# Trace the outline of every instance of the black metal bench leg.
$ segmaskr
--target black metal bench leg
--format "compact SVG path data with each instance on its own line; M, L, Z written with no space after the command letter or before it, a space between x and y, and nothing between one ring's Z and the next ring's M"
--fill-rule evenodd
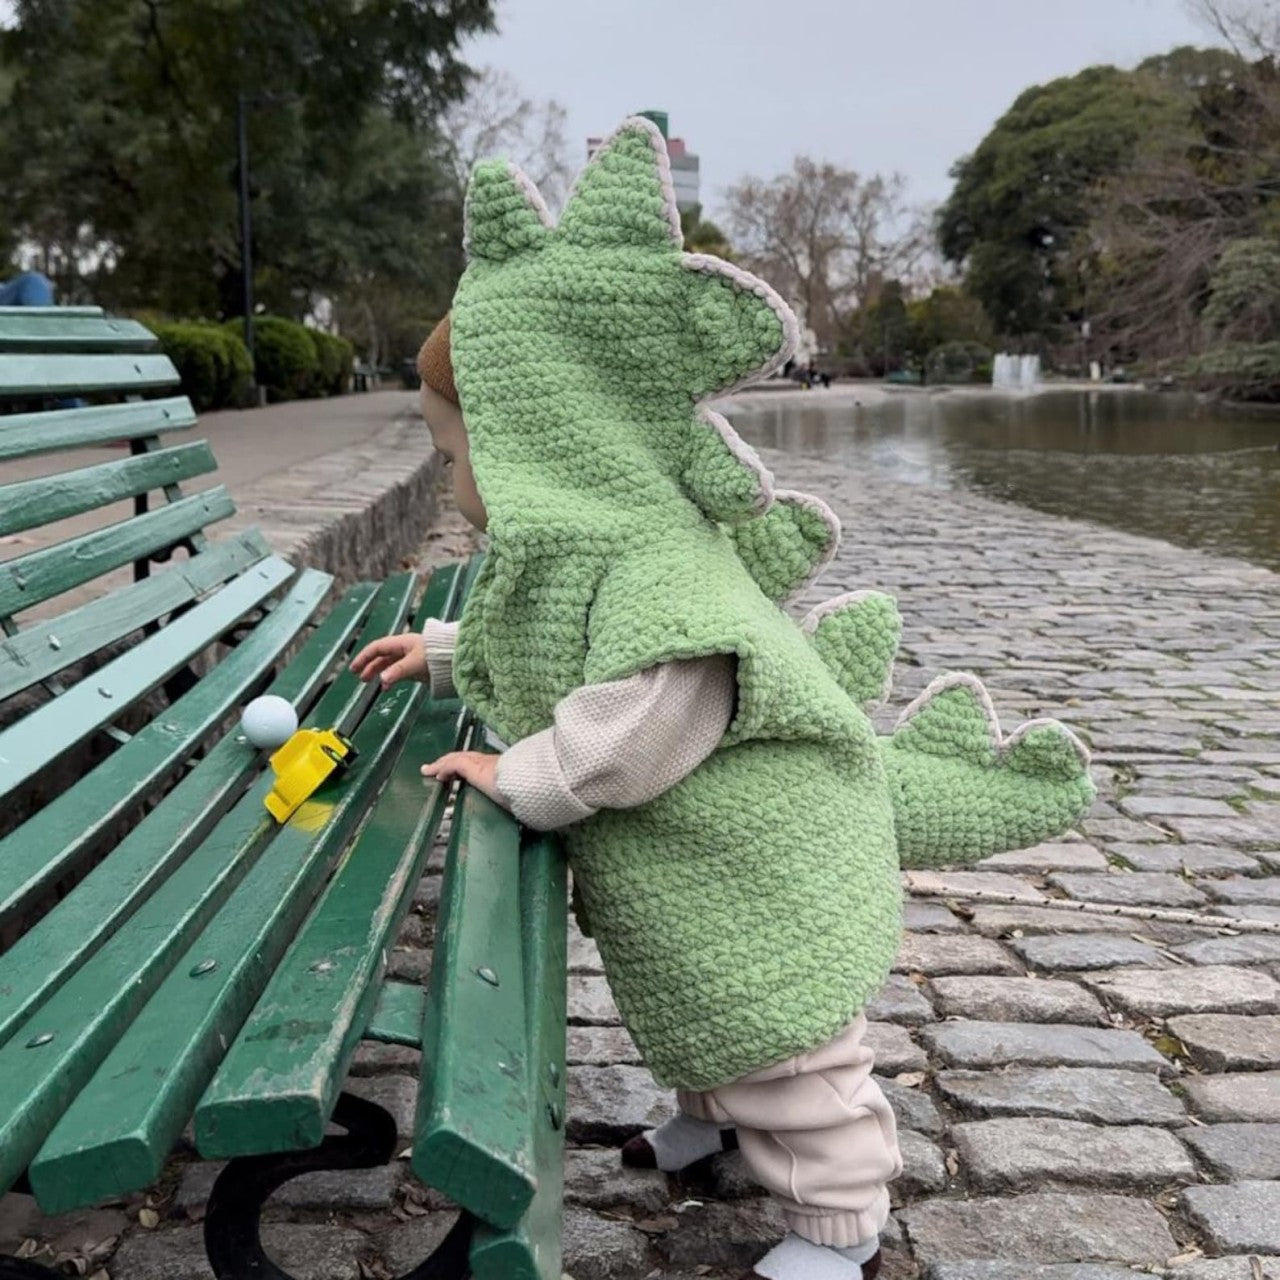
M371 1168L391 1161L396 1149L396 1124L390 1114L376 1104L343 1092L335 1107L332 1121L347 1132L326 1137L318 1147L303 1151L239 1158L230 1161L216 1181L210 1195L203 1229L206 1252L216 1280L293 1280L265 1254L261 1242L261 1213L268 1199L286 1181L316 1171ZM433 1254L401 1280L463 1280L469 1273L469 1253L473 1224L469 1215L463 1213ZM0 1280L37 1280L37 1272L16 1272L11 1278L0 1270Z

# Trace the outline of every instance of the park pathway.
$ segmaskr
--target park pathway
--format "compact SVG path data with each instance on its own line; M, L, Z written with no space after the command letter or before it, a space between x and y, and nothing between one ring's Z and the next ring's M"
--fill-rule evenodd
M907 628L886 726L935 673L966 668L985 678L1007 731L1029 715L1058 715L1091 740L1101 800L1071 837L946 877L952 894L979 885L1019 895L1017 906L913 901L896 973L870 1010L881 1078L899 1115L906 1170L897 1184L883 1280L1120 1280L1140 1271L1187 1280L1280 1280L1280 937L1055 912L1040 905L1046 897L1169 906L1280 921L1280 576L1251 566L962 494L904 486L805 459L769 457L782 482L826 497L845 521L844 547L811 600L869 585L896 593ZM669 1098L652 1086L617 1018L592 944L575 934L571 947L570 1102L565 1272L576 1280L688 1280L734 1276L780 1233L776 1211L756 1194L734 1154L684 1182L619 1169L616 1146L669 1111ZM405 1163L353 1176L322 1174L290 1184L267 1239L298 1277L325 1280L398 1275L422 1257L450 1221L443 1206L407 1179ZM206 1280L197 1222L212 1170L178 1163L155 1194L74 1222L0 1217L0 1243L24 1234L73 1254L96 1232L115 1237L94 1263L116 1280ZM400 1048L365 1046L352 1087L382 1101L410 1127L416 1054ZM439 880L437 856L392 961L401 977L427 973Z

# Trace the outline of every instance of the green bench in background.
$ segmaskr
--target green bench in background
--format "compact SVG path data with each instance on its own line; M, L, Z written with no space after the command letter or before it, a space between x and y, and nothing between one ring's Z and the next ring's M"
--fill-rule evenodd
M554 841L532 838L476 791L456 798L433 969L426 988L385 978L386 960L447 809L446 790L421 778L418 766L480 733L461 704L431 701L422 685L403 684L380 696L348 673L349 656L368 640L431 617L456 617L475 566L437 571L415 611L413 575L353 586L326 612L329 575L287 565L251 530L214 542L204 532L235 509L223 487L184 496L180 483L215 471L209 445L167 439L195 421L174 370L143 326L86 308L0 309L0 575L0 815L0 1040L0 1189L30 1192L47 1213L66 1210L150 1185L191 1124L200 1155L232 1160L214 1185L205 1221L206 1248L218 1280L286 1276L261 1252L259 1214L274 1189L303 1172L371 1167L396 1157L396 1124L382 1108L341 1091L362 1038L420 1047L423 1054L411 1169L461 1207L453 1232L411 1276L559 1280L563 1141L566 893L563 855ZM262 806L272 775L236 729L239 708L266 690L291 700L305 725L341 728L356 744L358 761L279 827ZM5 474L7 461L128 441L127 456L19 480ZM26 551L20 535L130 499L134 514ZM132 564L134 580L60 612L57 597ZM47 1280L52 1273L30 1261L0 1258L2 1280Z

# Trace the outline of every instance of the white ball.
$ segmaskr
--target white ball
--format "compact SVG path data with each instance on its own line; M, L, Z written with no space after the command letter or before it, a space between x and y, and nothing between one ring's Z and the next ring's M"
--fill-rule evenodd
M273 749L281 746L291 738L298 728L297 714L292 704L282 697L274 695L266 695L254 699L244 708L241 718L241 729L248 741L256 747Z

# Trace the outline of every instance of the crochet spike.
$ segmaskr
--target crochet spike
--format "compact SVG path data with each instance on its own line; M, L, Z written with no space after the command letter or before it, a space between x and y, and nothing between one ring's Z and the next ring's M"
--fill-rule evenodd
M773 478L754 451L739 437L723 416L704 408L692 430L689 461L682 478L684 491L709 518L726 524L765 515L774 500Z
M725 527L740 560L765 595L776 602L782 602L812 583L834 556L840 537L839 521L829 507L819 499L793 491L777 490L773 504L764 516Z
M473 171L465 203L465 245L468 258L499 262L540 247L549 237L550 215L541 196L528 178L515 166L503 160L482 161Z
M559 229L565 240L585 248L638 247L681 249L683 238L667 152L658 128L645 118L635 117L626 120L596 152L576 183L560 218Z
M988 695L976 677L963 673L953 673L937 678L903 713L893 734L893 742L900 748L930 755L954 758L985 766L995 764L1000 740L999 725Z
M815 608L804 620L803 628L819 656L849 696L866 710L884 701L891 690L893 665L901 635L901 619L894 599L882 592L859 591L836 597Z

